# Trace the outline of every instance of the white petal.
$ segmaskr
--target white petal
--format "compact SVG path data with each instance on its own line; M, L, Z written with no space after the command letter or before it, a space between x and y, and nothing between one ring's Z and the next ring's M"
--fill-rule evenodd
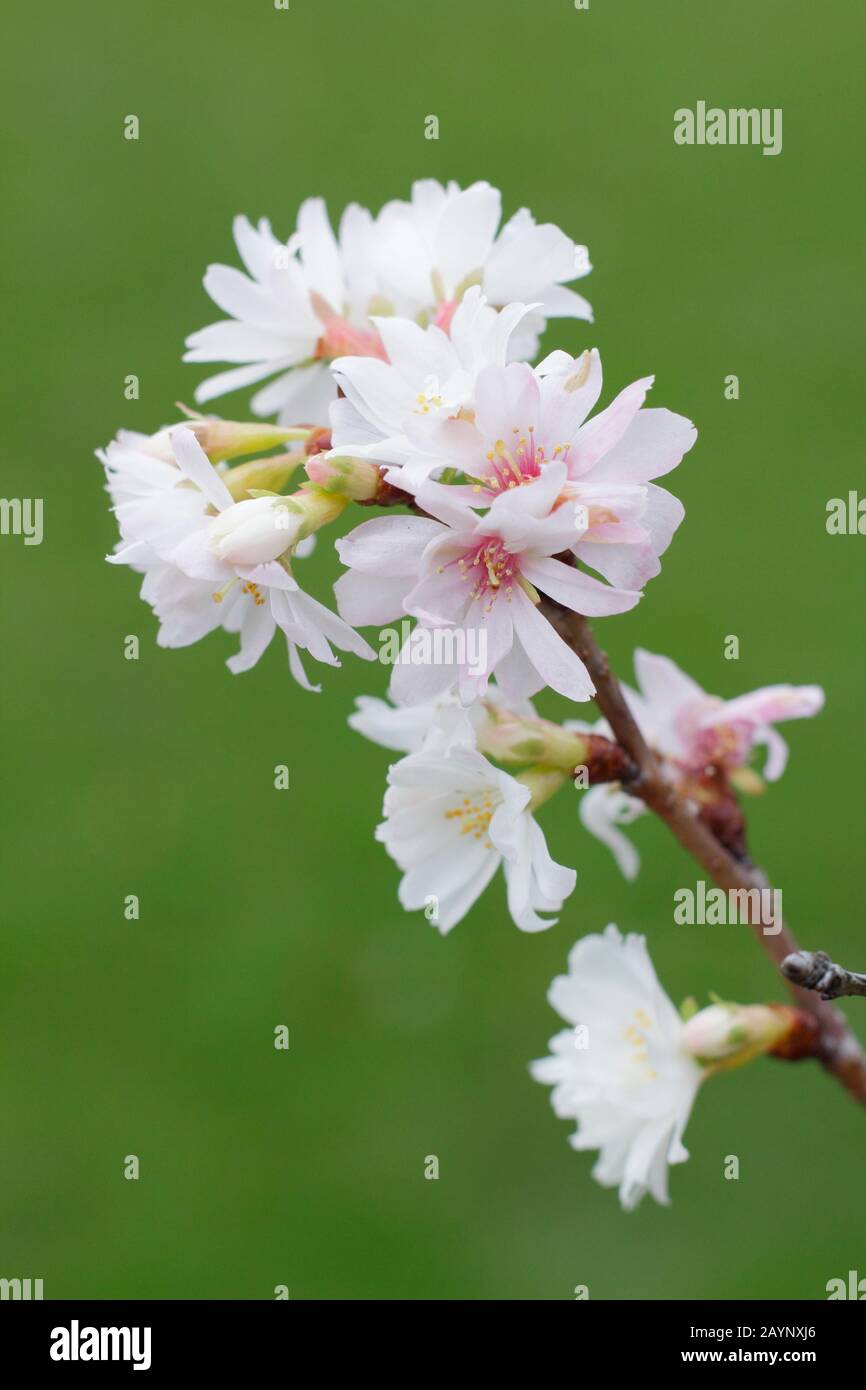
M262 287L249 279L241 272L231 267L222 265L210 265L204 278L204 287L208 294L221 309L232 317L246 323L258 326L278 336L285 328L285 319L283 309Z
M400 576L366 574L359 569L345 572L335 583L334 592L339 613L344 620L354 626L367 626L391 623L405 616L404 601L411 582Z
M587 700L594 694L594 687L588 672L578 657L566 644L522 590L514 588L512 599L512 617L516 634L529 660L548 686L576 702Z
M623 482L644 482L667 473L679 464L684 454L690 450L697 437L697 431L691 421L666 409L642 408L633 418L619 440L607 450L591 472L592 481L612 479ZM632 391L642 383L626 389Z
M700 686L670 659L639 648L634 653L634 668L642 694L654 711L669 712L686 703L706 700L707 696Z
M239 652L228 659L227 664L234 675L247 671L255 665L270 643L275 631L276 626L269 602L260 605L250 602L240 630L241 644Z
M489 255L501 214L501 200L499 191L486 183L478 183L461 192L446 205L441 215L435 237L435 252L436 267L441 272L448 294L452 295L460 283L468 274L481 268ZM511 293L502 303L522 297Z
M255 383L274 372L291 365L291 359L285 358L275 361L257 362L247 366L216 374L199 384L195 391L196 403L202 404L219 396ZM190 354L184 360L193 360Z
M539 288L574 277L574 245L567 236L551 223L529 227L513 236L498 241L485 268L484 290L493 304L502 305L514 300L526 301L535 298Z
M426 518L411 516L395 516L374 519L363 523L346 536L336 542L337 551L343 564L368 574L417 578L421 556L428 543L443 535L444 527Z
M622 874L629 881L633 881L637 876L640 866L640 858L636 849L618 827L621 823L628 823L644 812L643 804L612 787L600 784L589 788L580 794L579 813L584 826L611 851Z
M308 355L312 346L303 340L295 341L287 334L267 331L257 326L231 320L222 320L192 334L186 340L187 351L184 355L184 361L195 362L219 361L241 363L286 362L297 361Z
M641 596L640 592L616 589L606 585L557 559L541 557L532 557L521 560L521 571L535 587L559 603L580 614L591 617L626 612L636 606Z
M593 472L593 482L603 478L603 473L599 468L599 461L620 442L642 406L647 392L655 380L651 376L635 382L620 392L610 405L582 426L569 456L569 469L571 476L582 476L592 470L599 469ZM621 467L614 470L614 477L619 481L628 481Z
M324 200L320 198L309 198L301 206L298 216L298 229L302 261L311 289L319 294L339 316L343 313L344 289L339 250L328 216Z
M191 430L180 427L171 432L171 441L177 463L184 475L195 483L211 504L221 511L233 505L232 497Z

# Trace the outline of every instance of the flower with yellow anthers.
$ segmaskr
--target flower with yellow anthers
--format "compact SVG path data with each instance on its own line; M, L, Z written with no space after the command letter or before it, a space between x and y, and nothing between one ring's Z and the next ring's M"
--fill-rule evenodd
M550 1039L550 1056L530 1064L533 1078L552 1087L551 1100L556 1116L576 1120L579 1128L569 1141L576 1150L600 1149L593 1175L603 1186L618 1186L623 1207L633 1209L648 1190L661 1204L668 1201L667 1166L688 1159L681 1140L699 1086L706 1072L684 1044L684 1022L658 982L643 936L622 936L613 924L601 934L582 937L569 954L568 973L553 980L548 996L551 1005L570 1026Z
M416 397L414 410L415 414L428 414L432 411L437 411L441 409L444 403L437 378L431 376L425 379L424 388Z
M623 935L611 924L602 934L583 937L569 953L567 974L554 979L547 996L551 1005L570 1026L550 1039L550 1055L530 1065L532 1077L553 1087L550 1101L558 1117L576 1120L578 1128L569 1140L573 1148L600 1150L592 1175L604 1186L618 1186L622 1207L632 1210L648 1191L659 1203L668 1204L668 1166L688 1159L682 1139L699 1086L709 1075L745 1064L776 1047L800 1025L797 1010L784 1005L714 1003L701 1010L689 999L680 1014L659 984L642 935Z
M242 387L259 386L251 402L254 414L324 425L338 389L328 364L349 357L382 358L385 350L379 324L381 317L399 315L418 324L432 324L442 338L451 330L464 295L479 285L497 309L521 298L532 303L513 356L533 357L539 336L549 317L592 318L589 304L564 284L590 272L588 253L552 224L537 225L527 209L520 210L500 231L501 198L498 190L481 181L466 189L422 179L413 185L411 201L391 201L374 218L368 210L352 203L344 210L335 236L322 198L309 198L300 206L295 234L282 243L264 218L254 227L245 216L234 219L234 237L246 274L230 265L209 265L203 281L206 292L227 317L190 335L185 360L198 363L223 362L234 365L199 384L195 397L202 402Z
M587 700L594 691L585 666L538 609L541 594L589 617L625 612L638 602L640 593L607 585L560 559L576 535L575 506L560 499L566 480L566 463L559 461L549 463L530 487L501 491L480 517L466 488L430 483L421 486L416 497L428 516L378 518L364 523L336 545L347 570L335 587L340 614L352 624L385 623L409 613L426 629L446 628L454 638L453 659L434 664L399 662L394 667L390 692L398 702L410 704L434 698L456 684L464 703L483 696L493 672L505 696L514 701L526 699L546 685L573 700ZM480 660L470 660L468 653L480 653Z
M456 463L451 454L462 433L474 446L474 389L479 375L485 367L503 366L512 354L511 346L523 320L530 314L531 307L521 302L509 303L498 313L475 286L467 290L452 317L447 334L436 322L424 328L411 319L394 316L374 320L388 356L386 362L346 355L333 363L333 373L345 397L335 402L330 413L334 454L364 458L394 468L388 479L404 489L413 490L427 478Z
M347 500L309 484L290 497L267 495L234 500L223 476L214 468L191 429L179 427L171 433L174 462L122 450L107 451L104 459L117 506L123 543L112 559L145 572L142 594L160 618L159 644L172 647L188 645L218 627L240 634L240 651L227 662L235 674L253 667L280 627L286 638L291 671L300 684L311 689L299 653L303 649L319 662L340 665L330 644L373 660L373 650L341 619L302 590L293 575L291 560L318 528L339 515Z
M543 834L532 812L553 789L551 779L519 780L496 768L476 748L471 720L458 709L444 708L430 727L422 748L398 761L389 771L383 821L375 833L403 873L398 899L406 910L425 909L429 918L444 934L463 918L501 866L505 874L509 912L519 929L538 932L556 921L538 914L558 911L575 886L576 872L555 863L550 857Z
M388 362L339 361L334 366L347 397L333 409L334 441L346 454L357 454L388 467L387 481L415 494L427 511L431 481L461 477L467 502L480 510L510 492L529 496L551 467L562 464L565 473L557 505L572 504L576 522L562 547L614 586L637 590L660 571L660 560L684 514L680 501L652 481L676 467L697 438L694 427L685 417L644 405L653 377L646 377L627 386L602 412L591 414L601 394L602 374L599 352L587 350L578 357L555 351L537 366L506 360L526 309L513 304L487 324L491 309L470 291L454 318L450 342L436 328L422 329L394 318L381 328L388 345ZM505 321L511 321L508 339L502 333Z

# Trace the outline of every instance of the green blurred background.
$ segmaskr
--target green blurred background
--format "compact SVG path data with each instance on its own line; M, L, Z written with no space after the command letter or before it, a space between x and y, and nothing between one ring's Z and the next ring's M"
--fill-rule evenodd
M541 813L554 856L579 868L579 886L552 931L525 937L508 920L500 882L447 940L396 904L397 873L373 839L389 755L347 731L353 697L384 690L385 672L357 661L329 674L320 698L292 684L278 643L252 673L235 679L223 667L234 641L220 634L187 651L159 652L135 576L103 563L116 535L93 450L122 426L152 431L208 370L180 364L183 336L216 317L199 283L208 261L235 262L230 218L269 215L285 237L304 195L377 206L423 175L497 183L509 213L524 204L588 244L596 270L583 284L598 325L555 324L544 346L600 346L606 366L605 399L640 374L656 371L654 399L695 419L700 442L670 482L688 517L638 611L599 627L622 674L637 644L668 653L723 696L781 680L825 684L827 713L789 729L793 760L783 782L750 807L752 848L783 889L787 914L804 942L863 969L862 890L863 538L826 535L825 501L862 485L862 51L866 28L860 0L733 0L712 7L687 0L596 0L582 13L569 0L295 1L282 13L269 0L21 5L5 10L3 124L9 145L1 256L5 317L3 495L45 497L44 545L1 537L3 965L0 999L0 1276L43 1277L46 1297L269 1298L284 1283L293 1298L567 1299L584 1283L594 1299L824 1297L827 1279L865 1268L863 1114L814 1066L762 1062L705 1087L686 1136L692 1160L672 1172L673 1206L622 1213L526 1071L559 1024L544 995L576 938L609 922L647 933L660 978L673 997L784 998L782 986L744 928L674 927L671 894L697 874L661 824L641 822L642 877L627 886L604 849L584 834L568 793ZM674 146L673 110L696 103L784 108L784 153ZM323 545L304 575L324 599L338 567ZM273 790L273 767L290 765L291 791ZM140 895L141 921L124 921L123 898ZM124 636L141 635L141 660L124 660ZM723 660L725 635L740 636L740 661ZM124 1181L123 1158L139 1155L141 1180ZM275 1025L289 1025L291 1050L274 1051ZM128 372L141 376L141 400L123 398ZM440 1157L440 1181L423 1180L426 1154ZM128 113L142 122L138 144L121 134ZM439 142L423 139L425 115L439 115ZM740 400L723 398L726 374L740 376ZM727 1154L739 1155L740 1181L722 1177ZM866 1008L856 1000L848 1011L866 1037Z

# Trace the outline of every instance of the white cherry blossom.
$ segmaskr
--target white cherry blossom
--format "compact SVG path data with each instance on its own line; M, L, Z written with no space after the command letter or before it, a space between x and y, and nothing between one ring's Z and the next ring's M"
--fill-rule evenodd
M589 304L565 284L590 272L588 253L552 224L537 225L527 209L521 210L497 233L501 215L501 194L487 183L477 183L466 189L422 179L413 186L411 200L386 203L376 218L355 203L346 207L335 236L322 198L309 198L300 207L295 234L282 243L264 218L255 227L245 216L236 217L232 230L246 273L227 265L210 265L203 281L207 293L227 317L194 333L187 340L186 362L235 364L200 384L195 395L200 402L266 381L252 398L253 413L293 423L327 424L328 407L338 394L328 364L347 355L385 358L380 319L395 315L448 332L465 291L478 285L497 310L518 299L532 304L509 348L514 357L533 357L539 336L549 317L592 318Z
M465 916L501 866L505 874L509 912L517 926L524 931L538 931L553 925L556 920L539 914L558 911L575 886L576 873L552 861L543 834L532 813L532 787L493 766L476 748L471 723L461 711L449 710L431 729L420 750L407 755L389 769L383 821L375 833L403 873L398 900L406 910L433 909L431 919L444 935Z
M315 689L305 675L299 649L328 665L340 665L330 644L372 660L375 655L366 643L337 616L301 589L290 570L289 558L297 547L300 525L289 498L259 498L236 502L190 430L180 427L171 432L175 464L122 445L110 446L103 456L122 539L120 547L109 559L145 573L142 595L160 619L158 644L169 647L188 646L219 626L240 635L240 651L226 663L235 674L250 669L268 647L278 627L286 635L291 673L306 689Z
M551 1055L530 1065L532 1077L552 1087L551 1102L557 1117L578 1121L569 1143L577 1150L598 1149L600 1153L592 1174L604 1187L617 1186L623 1208L632 1210L648 1191L660 1204L668 1203L668 1166L688 1159L682 1139L704 1071L685 1046L683 1022L656 977L643 937L631 934L624 937L610 924L601 935L587 935L576 944L568 958L568 973L553 980L547 999L569 1026L549 1040Z

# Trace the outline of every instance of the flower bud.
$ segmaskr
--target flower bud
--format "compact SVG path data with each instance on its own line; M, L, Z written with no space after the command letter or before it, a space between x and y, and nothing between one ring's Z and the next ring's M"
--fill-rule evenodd
M336 520L346 508L348 501L346 496L332 493L315 485L307 484L300 487L297 491L285 500L292 511L301 515L302 527L297 539L301 539Z
M244 423L224 420L214 417L198 417L183 420L183 427L191 431L210 460L214 464L231 459L265 451L290 441L306 441L312 429L304 427L288 428L262 422ZM141 451L170 462L175 462L171 441L171 436L177 424L162 428L145 442L136 444Z
M210 547L219 558L237 566L251 566L267 563L276 559L297 542L303 523L302 516L289 510L286 504L289 499L266 496L243 500L221 512L210 524L208 542Z
M731 1003L716 1003L694 1014L683 1026L681 1037L682 1046L700 1062L717 1070L740 1065L760 1054L775 1048L791 1029L796 1010L774 1005L756 1005L742 1006Z
M306 464L306 472L311 481L325 491L356 501L366 501L374 499L381 484L381 473L377 466L364 460L348 457L327 457L321 454L309 459Z
M298 453L274 455L240 464L220 474L233 499L237 502L245 500L255 492L280 492L302 461L304 455Z
M290 441L304 440L310 432L305 428L289 428L261 422L245 423L206 418L190 421L186 427L194 432L200 445L213 463L234 458L263 452Z
M588 743L585 735L568 731L553 723L542 719L524 718L507 713L502 715L492 707L489 712L492 717L479 735L479 745L484 753L504 764L540 763L567 772L586 761Z
M254 496L238 502L221 513L210 523L209 546L219 557L234 565L247 566L268 563L294 549L298 542L337 518L347 505L347 499L329 494L316 487L308 486L289 496Z

